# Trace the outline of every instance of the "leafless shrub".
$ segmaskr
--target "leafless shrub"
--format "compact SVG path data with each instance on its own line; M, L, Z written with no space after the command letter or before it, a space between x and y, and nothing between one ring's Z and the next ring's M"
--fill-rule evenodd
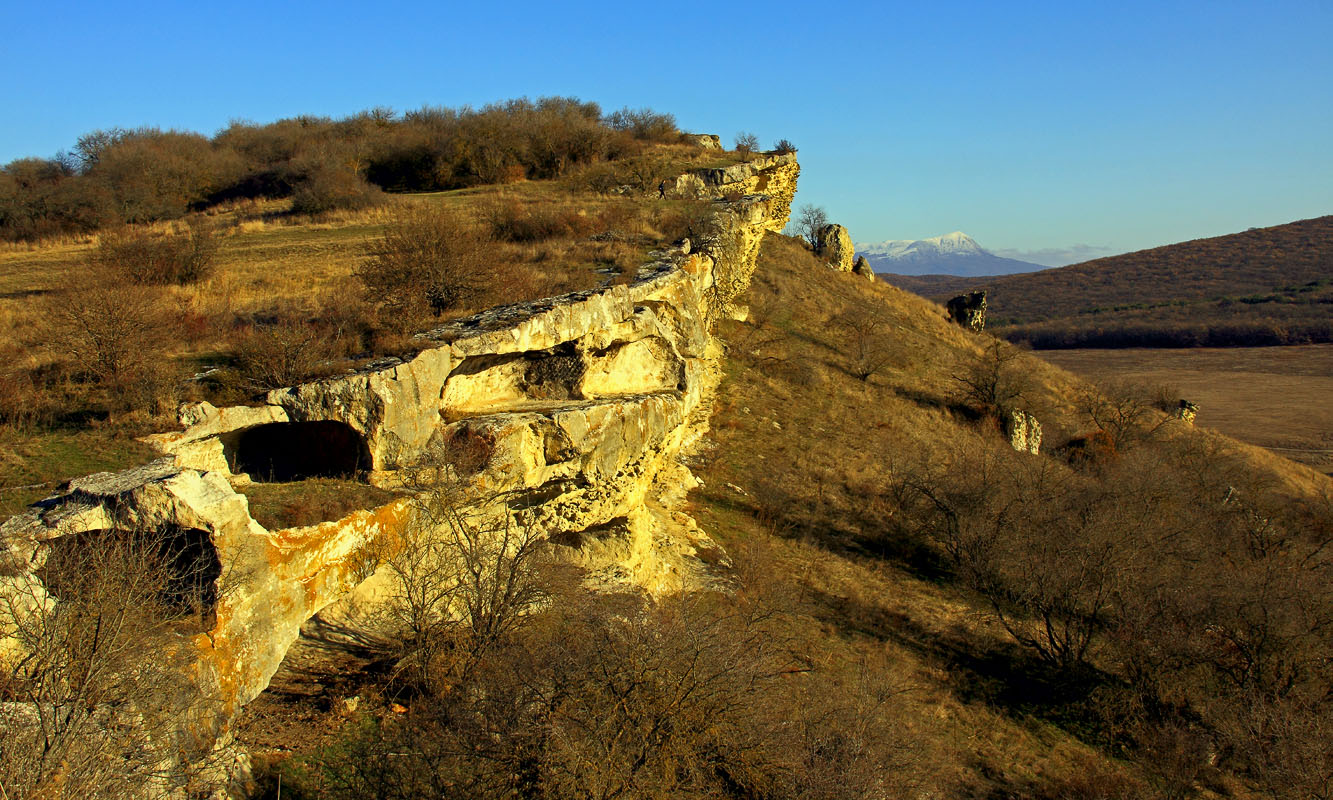
M60 401L27 365L19 353L0 351L0 361L5 362L0 368L0 426L8 426L21 431L27 431L51 421L60 410Z
M99 278L89 284L73 288L55 297L48 307L48 346L55 352L72 360L79 371L107 391L113 409L151 409L175 390L175 369L168 356L177 320L164 306L160 292L154 288Z
M491 650L504 640L543 597L535 567L540 542L535 532L520 525L506 508L478 509L463 484L482 456L470 450L462 467L452 452L461 448L444 443L404 470L405 485L414 493L410 520L399 539L377 556L394 581L387 612L401 645L395 656L409 687L440 696L468 678ZM473 436L454 437L474 449L487 447Z
M515 242L535 242L558 237L586 236L599 226L597 217L575 207L527 203L515 198L500 198L486 210L486 218L493 236L498 239Z
M491 237L474 222L459 212L443 207L412 206L399 208L386 227L383 237L371 245L368 260L356 270L371 301L379 305L390 319L409 322L429 312L436 316L475 302L482 302L497 288L506 266L495 262L499 256L491 244Z
M130 282L147 285L184 285L197 283L210 275L219 245L210 223L200 218L190 218L187 233L155 237L145 229L128 227L102 234L90 258L92 269L108 271Z
M634 109L626 107L607 116L606 121L613 130L628 132L637 139L652 141L669 141L679 135L674 115L655 112L648 108Z
M992 612L1014 640L1063 671L1083 668L1111 610L1110 601L1125 551L1117 544L1116 516L1106 513L1113 501L1047 463L1033 463L1004 453L994 457L983 456L966 471L903 472L909 501L915 492L925 532L945 550L964 582L984 598Z
M1295 697L1276 700L1259 696L1227 708L1219 726L1236 757L1271 798L1333 798L1333 750L1328 746L1333 740L1333 713L1327 698Z
M236 339L233 372L236 378L246 389L263 391L291 386L331 373L334 339L330 336L331 332L319 324L290 317L280 317L252 325Z
M321 214L336 210L355 210L372 207L384 201L384 196L379 188L368 183L355 171L339 165L329 164L319 164L311 169L299 184L292 195L292 211L303 214Z
M1159 431L1163 420L1154 410L1147 392L1136 384L1122 383L1103 383L1085 390L1079 400L1079 407L1091 420L1097 429L1106 433L1112 452L1122 452Z
M1000 420L1007 411L1013 410L1029 391L1029 382L1020 362L1022 352L1000 339L991 339L985 343L981 353L958 366L952 376L957 401L972 408L981 415Z
M392 799L437 793L446 787L470 796L714 797L724 793L779 798L823 798L890 795L905 790L915 751L895 730L892 720L902 686L882 664L862 664L814 677L815 668L792 654L781 610L752 593L730 598L705 594L675 597L650 605L629 597L590 597L577 592L564 595L504 646L493 649L467 685L457 684L449 694L414 703L399 719L382 719L345 741L339 757L320 760L320 791L328 796L353 798L373 786Z
M1167 413L1172 413L1179 409L1182 396L1178 387L1170 384L1160 383L1154 385L1147 391L1152 407Z
M0 628L10 633L6 658L0 661L0 714L6 734L0 738L0 783L7 798L142 797L185 782L185 761L203 755L192 741L172 741L167 732L177 727L195 690L189 683L190 636L198 631L199 606L217 575L206 569L206 562L183 557L174 532L126 529L55 539L49 546L45 566L38 572L46 586L27 576L8 582L0 596Z
M865 383L878 372L894 363L896 354L887 339L887 322L872 310L861 309L842 313L833 320L833 324L844 332L845 352L849 360L849 372Z

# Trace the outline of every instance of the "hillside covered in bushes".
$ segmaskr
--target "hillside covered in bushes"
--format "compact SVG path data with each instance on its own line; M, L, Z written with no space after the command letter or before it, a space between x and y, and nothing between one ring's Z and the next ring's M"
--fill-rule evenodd
M23 158L0 167L0 240L32 240L64 233L89 232L108 225L177 219L189 212L240 199L291 198L291 210L301 213L363 208L379 202L382 192L432 191L563 176L573 167L638 154L645 143L675 142L679 137L673 116L629 108L606 115L597 104L555 97L536 100L518 99L477 109L428 107L400 114L379 107L342 119L302 116L265 124L235 122L211 137L191 132L150 128L96 130L80 137L71 149L51 158Z

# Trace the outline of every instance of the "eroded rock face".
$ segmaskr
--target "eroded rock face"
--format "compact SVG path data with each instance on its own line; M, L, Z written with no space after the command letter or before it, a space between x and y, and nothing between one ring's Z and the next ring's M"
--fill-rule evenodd
M1039 453L1042 439L1042 428L1039 421L1031 414L1025 411L1015 410L1008 413L1005 422L1005 432L1013 449L1019 452L1026 452L1035 455Z
M987 304L985 291L977 291L951 298L946 305L950 318L956 323L970 330L978 332L984 330Z
M777 156L681 177L672 185L696 196L741 198L715 201L716 235L658 252L630 283L493 309L419 335L426 348L410 360L384 359L351 374L269 392L259 407L219 408L202 402L181 407L179 431L146 437L166 457L145 467L73 480L61 493L0 524L0 594L34 601L0 605L18 614L40 614L49 603L36 574L47 550L57 541L86 531L171 527L196 532L219 565L209 629L192 638L200 708L181 723L196 739L222 738L241 707L264 689L306 620L375 579L372 555L397 546L410 515L411 497L314 526L272 531L257 523L234 486L253 480L355 475L387 488L402 487L401 471L428 452L447 451L459 442L485 442L485 451L465 487L478 513L506 515L553 541L555 552L588 568L595 584L670 593L712 581L696 550L716 548L679 507L694 480L681 461L704 436L720 372L721 347L711 331L749 284L762 236L785 226L799 168L793 156ZM20 657L5 622L0 617L0 659Z
M817 232L816 254L826 261L830 267L839 271L849 272L853 270L854 247L849 232L844 226L836 224L830 224L820 228Z
M794 197L799 170L796 153L755 155L750 161L725 167L699 170L663 181L658 193L666 197L712 198L730 196L764 195L772 219L789 217L791 203Z

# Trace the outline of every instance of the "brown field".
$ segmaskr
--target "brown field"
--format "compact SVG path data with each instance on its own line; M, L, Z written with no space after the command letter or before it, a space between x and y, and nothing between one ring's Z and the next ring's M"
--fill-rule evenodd
M1163 349L1079 349L1044 351L1039 354L1045 360L1095 380L1132 380L1173 387L1181 396L1200 404L1197 425L1210 427L1239 440L1258 445L1329 474L1333 474L1333 378L1333 344L1280 347Z

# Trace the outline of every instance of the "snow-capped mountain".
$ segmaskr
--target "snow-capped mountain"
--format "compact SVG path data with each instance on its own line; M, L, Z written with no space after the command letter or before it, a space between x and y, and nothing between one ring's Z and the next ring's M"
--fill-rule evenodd
M855 245L857 253L865 256L876 273L884 272L911 275L939 274L972 277L1019 273L1048 269L1043 265L997 256L979 246L976 241L960 230L945 235L917 240L890 240L878 243L863 243Z

